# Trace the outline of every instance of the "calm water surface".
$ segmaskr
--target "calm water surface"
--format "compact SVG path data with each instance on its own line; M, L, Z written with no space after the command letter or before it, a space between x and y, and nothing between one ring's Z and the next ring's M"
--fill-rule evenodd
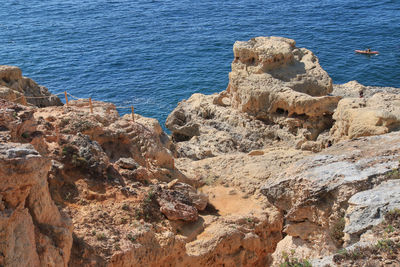
M204 0L200 1L170 0L155 1L145 0L8 0L1 3L0 10L0 37L2 41L0 48L1 64L16 65L22 68L24 74L56 93L66 90L75 96L113 102L119 105L134 105L137 112L143 115L157 118L163 124L167 116L180 101L197 92L208 94L224 90L228 82L228 74L233 56L232 45L237 40L247 40L256 36L282 36L296 39L298 47L307 47L319 57L321 65L331 76L335 83L343 83L355 79L366 85L391 86L400 87L400 1L346 1L342 0L318 1L261 1L218 1ZM354 49L363 49L367 47L380 51L380 55L371 57L353 54Z

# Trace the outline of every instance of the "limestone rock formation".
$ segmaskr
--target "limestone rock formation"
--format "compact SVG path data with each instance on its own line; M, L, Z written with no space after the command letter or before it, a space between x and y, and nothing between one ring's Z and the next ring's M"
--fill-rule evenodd
M172 132L172 139L164 132L157 121L135 114L134 121L130 114L120 117L114 104L94 101L92 113L87 100L70 101L69 105L39 108L26 106L31 90L38 92L39 87L22 76L17 67L0 66L0 99L0 114L0 237L7 242L0 243L0 265L21 266L223 266L278 266L282 261L282 253L294 250L292 257L315 258L316 266L328 262L334 266L337 249L376 240L375 225L382 227L384 212L398 206L400 137L399 132L399 89L363 86L355 81L332 87L332 81L309 50L296 47L293 40L275 37L258 37L246 42L236 42L228 88L219 94L209 95L195 94L180 103L167 119L166 125ZM391 241L396 242L400 225L399 229L390 234Z
M345 236L345 240L348 244L352 244L358 241L361 235L384 220L384 215L389 212L400 208L400 180L389 180L369 190L360 192L354 195L348 200L349 206L346 212L347 223L344 229ZM397 179L400 178L397 174Z
M68 106L37 108L27 107L0 99L0 139L5 142L31 143L39 152L52 160L44 160L35 150L35 155L42 160L25 166L33 169L35 164L43 177L39 182L41 188L32 182L29 186L22 185L25 191L31 187L35 189L35 197L27 196L26 205L21 204L22 209L32 203L29 211L36 225L36 219L42 228L29 239L39 243L32 243L31 249L27 247L23 257L37 257L32 260L21 257L21 266L35 266L46 265L46 261L53 261L56 266L66 265L71 251L72 237L70 228L68 239L57 216L59 211L46 202L54 200L71 219L74 226L74 242L70 266L82 266L93 259L98 265L106 262L113 253L119 250L111 239L103 238L112 229L111 235L120 238L125 238L129 228L127 220L153 219L164 220L158 206L151 198L148 202L144 196L148 192L149 183L156 183L160 180L169 181L173 178L184 180L184 176L174 169L173 153L168 149L170 145L169 138L161 129L157 121L136 115L134 123L130 116L119 117L114 105L100 102L94 102L94 113L91 114L87 101L71 101ZM126 200L125 206L119 203L120 214L115 212L115 200ZM25 169L17 170L16 166L12 171L12 180L23 173ZM87 224L87 212L100 224ZM110 221L104 218L103 212L109 212L115 215ZM15 219L14 225L27 224L22 217ZM13 150L18 152L18 144L10 144ZM90 234L93 226L98 235ZM99 204L103 203L103 209L97 210ZM49 183L51 198L48 190L46 179ZM87 256L87 250L94 256ZM2 166L1 171L8 169ZM59 259L53 255L61 255ZM51 242L56 248L50 247ZM60 264L60 259L66 261Z
M377 93L379 93L400 94L400 88L389 87L367 86L363 85L358 82L354 80L343 84L334 84L333 87L332 95L339 96L346 98L350 97L353 98L358 98L360 97L360 93L362 93L361 96L365 98L368 98L372 96Z
M76 158L85 158L87 164L99 164L103 161L107 161L102 168L108 168L110 164L116 162L122 158L130 158L139 165L147 167L154 166L163 168L154 171L152 177L156 177L158 172L160 178L166 176L161 172L166 172L173 171L174 161L172 152L169 150L170 142L168 136L162 131L160 126L156 120L141 117L140 115L136 115L134 124L129 114L120 118L114 105L97 101L93 101L94 114L90 113L88 101L82 100L70 102L68 107L50 107L41 109L35 112L35 117L40 123L37 127L47 136L52 136L52 138L47 138L49 143L53 142L58 130L59 141L63 147L64 153L71 152L73 157L73 148L70 152L68 146L75 146ZM89 157L98 153L104 153L103 157L108 159L100 160L97 156L95 160L90 161ZM139 174L142 170L130 170ZM150 177L142 177L150 180ZM115 166L121 166L119 163ZM92 166L89 166L92 171ZM99 152L94 153L95 150Z
M243 262L243 266L249 264L266 265L270 260L270 256L281 237L282 217L273 207L265 206L262 201L238 194L234 196L240 204L229 208L229 214L217 203L209 207L207 194L184 182L197 186L201 184L183 173L175 166L174 146L156 121L136 115L134 123L130 115L119 117L114 105L95 101L94 112L90 113L87 101L71 101L68 106L43 108L37 109L23 106L2 100L1 126L0 136L4 141L29 142L43 154L51 159L50 171L47 177L52 198L71 219L74 226L72 250L64 255L71 254L69 266L152 266L167 266L172 263L178 266L199 265L229 262ZM187 214L181 207L187 208ZM231 245L233 239L236 245Z
M369 137L340 143L316 155L305 158L295 163L280 175L276 181L267 181L260 191L267 196L269 201L285 213L285 222L284 231L287 235L275 252L275 258L284 250L302 248L303 257L327 255L343 243L343 230L345 226L344 216L350 203L349 199L358 192L368 190L388 179L388 173L394 168L398 167L398 157L400 150L400 135L396 132L391 134ZM367 192L362 194L368 194L369 198L373 197Z
M216 95L207 96L200 94L194 94L187 100L182 101L174 111L169 116L166 123L167 127L173 132L172 138L177 142L177 152L180 157L187 157L193 159L200 159L235 152L235 151L246 152L264 147L272 142L279 132L282 139L287 137L288 134L283 131L279 131L279 127L276 127L276 133L272 130L261 121L257 120L246 114L230 108L212 104L217 97Z
M321 117L325 114L332 114L338 100L338 97L327 96L332 90L332 81L328 74L319 65L317 57L309 50L296 48L294 40L278 37L257 37L245 42L236 42L233 49L235 58L232 64L232 71L229 76L230 80L227 91L230 95L232 106L240 110L260 118L268 119L268 114L283 110L290 116L295 115L317 116Z
M265 147L271 144L273 140L284 140L299 148L307 141L319 141L314 145L305 145L304 149L320 150L325 145L324 140L317 140L319 135L330 128L332 124L332 115L341 97L328 95L332 90L332 81L326 72L321 68L315 55L309 50L302 48L297 48L293 40L275 37L258 37L246 42L236 42L234 46L234 59L227 89L218 95L208 96L194 94L188 101L182 101L174 111L167 117L166 126L172 131L173 139L178 142L177 149L180 156L200 159L234 151L247 152Z
M0 97L20 104L27 105L27 103L40 107L51 106L58 106L63 104L58 97L50 93L46 87L39 85L31 79L26 77L22 77L22 72L17 66L12 66L0 65Z
M374 93L371 97L355 98L347 98L340 101L336 110L333 116L335 123L331 130L331 135L333 140L350 139L365 136L377 135L400 130L400 94L396 94L384 92Z
M72 226L69 220L60 214L50 195L47 183L47 173L50 168L50 161L40 156L38 152L33 149L32 145L25 145L13 143L0 144L0 212L1 216L0 227L1 236L0 255L0 265L5 266L67 266L69 261L72 242Z

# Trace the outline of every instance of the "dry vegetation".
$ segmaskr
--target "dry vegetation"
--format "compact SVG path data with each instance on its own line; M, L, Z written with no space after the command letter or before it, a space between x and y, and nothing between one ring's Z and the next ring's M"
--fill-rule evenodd
M333 259L335 263L345 266L399 266L400 262L400 209L395 209L388 212L385 216L385 221L372 229L374 236L376 236L378 240L376 244L364 247L359 247L349 250L344 249L335 254Z

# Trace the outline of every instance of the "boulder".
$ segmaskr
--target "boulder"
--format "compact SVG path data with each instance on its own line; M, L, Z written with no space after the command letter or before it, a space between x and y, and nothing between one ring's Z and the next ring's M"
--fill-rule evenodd
M50 93L46 87L39 85L31 79L26 77L22 77L22 72L17 66L12 66L0 65L0 97L18 103L25 105L28 103L39 107L54 106L58 106L62 105L61 100L56 96Z
M334 140L349 139L365 136L377 135L400 130L400 94L384 93L386 92L379 92L368 98L346 98L340 101L336 110L333 116L335 122L330 132L331 135Z
M198 218L198 211L204 210L206 208L208 201L208 197L206 194L199 192L193 187L187 184L183 183L178 183L176 179L167 185L159 186L157 189L157 201L160 206L160 210L169 220L173 220L196 221Z
M182 183L176 183L169 188L173 189L178 191L184 194L198 211L201 211L205 209L208 203L208 196L205 194L196 190L194 187L188 184Z
M189 198L182 193L178 191L174 190L163 189L158 193L157 197L157 201L160 206L160 211L170 220L196 221L198 218L198 212L196 208L192 204Z

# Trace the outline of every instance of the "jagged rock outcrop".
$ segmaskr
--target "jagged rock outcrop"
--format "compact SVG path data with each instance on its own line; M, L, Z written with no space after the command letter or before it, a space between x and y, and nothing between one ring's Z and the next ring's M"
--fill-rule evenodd
M216 95L207 96L200 94L194 94L188 100L182 101L174 111L169 116L166 123L167 127L173 131L173 138L177 143L177 152L180 157L186 157L194 159L200 159L238 151L245 152L261 148L272 143L277 136L279 132L282 139L289 138L284 131L279 131L279 126L275 127L276 132L259 120L257 120L246 114L233 109L213 104Z
M400 94L396 94L384 92L377 92L370 97L356 98L346 98L341 100L333 116L335 123L330 132L333 140L350 139L365 136L377 135L400 130Z
M244 203L237 212L231 208L229 214L212 208L208 208L209 198L185 182L196 185L200 183L186 177L176 168L173 156L174 147L156 121L136 115L134 122L129 114L120 118L113 105L94 101L94 112L90 113L87 101L70 101L68 106L34 109L5 101L1 102L3 109L0 135L6 141L30 142L44 155L52 159L48 176L51 196L64 213L70 217L74 226L73 241L69 266L167 266L172 263L178 266L213 264L228 262L242 262L243 266L251 264L262 266L270 262L270 256L281 237L282 217L273 207L264 207L260 200L251 200L247 197L239 197ZM184 213L182 207L190 208L191 214Z
M168 137L162 130L160 126L156 120L143 117L139 115L135 114L135 122L133 122L131 116L126 115L120 118L114 104L93 101L93 114L90 113L88 101L82 100L77 101L70 101L69 105L64 107L50 107L41 109L36 111L34 116L40 124L37 127L46 137L48 145L57 139L63 147L64 156L74 156L78 158L85 158L87 164L100 164L100 162L107 161L103 169L110 167L110 165L122 158L130 158L139 165L137 169L133 170L126 170L124 174L150 180L155 177L166 179L166 173L171 173L168 175L179 175L178 171L174 174L174 161L173 154L169 149L173 150ZM98 157L91 161L89 156L104 153L101 157L107 157L107 160L98 160ZM154 169L151 174L139 166L146 168L154 166ZM72 153L73 145L77 153ZM120 165L116 163L116 168ZM94 154L93 151L99 151ZM47 146L51 149L51 145Z
M51 198L47 183L47 174L51 165L50 161L42 157L31 145L11 143L0 144L0 231L1 235L0 254L0 266L67 266L69 261L72 242L72 223L61 214Z
M379 93L400 94L400 88L390 87L367 86L363 85L358 82L354 80L343 84L334 84L333 87L332 95L339 96L346 98L350 97L353 98L358 98L361 96L365 98L368 98L372 96L377 93Z
M346 224L344 230L345 235L344 238L347 244L352 244L358 241L363 233L382 222L384 219L384 215L389 212L400 208L400 175L396 169L397 176L392 178L397 178L397 180L389 180L369 190L360 192L352 196L348 201L349 206L346 212Z
M27 105L27 103L40 107L51 106L57 106L62 105L61 100L56 96L51 94L46 87L39 85L31 79L26 77L23 77L21 69L15 66L0 65L0 98L6 99L23 105Z
M398 168L398 157L400 150L398 89L369 87L353 82L332 87L332 81L309 50L296 47L293 40L275 37L258 37L246 42L236 42L234 48L234 59L227 89L221 93L208 96L197 93L181 102L168 118L166 124L172 132L172 140L164 133L157 120L131 114L120 117L113 104L94 101L92 113L87 100L70 101L68 105L42 108L28 107L24 95L33 95L41 88L23 76L17 67L0 66L0 96L18 103L0 99L0 141L6 145L0 144L0 211L0 233L7 242L0 244L0 264L20 266L54 265L85 266L276 266L282 260L281 253L295 248L294 257L319 257L331 254L339 248L369 238L370 228L382 219L380 212L397 205L398 183L393 180L393 168ZM363 135L382 135L341 142ZM74 229L71 237L72 226L62 214L71 218ZM380 200L372 202L371 193ZM389 199L383 192L392 194ZM38 106L49 104L38 102Z
M290 39L274 37L258 37L246 42L236 42L234 46L234 59L227 89L218 95L206 96L199 94L195 94L186 101L180 102L178 106L167 118L166 125L172 132L173 139L177 142L177 151L180 156L198 159L236 151L247 152L265 147L275 140L284 140L299 148L307 141L317 141L318 136L332 126L332 115L337 104L341 97L328 95L332 90L332 81L326 72L321 68L315 55L307 49L295 47L295 42ZM320 150L326 145L327 139L322 137L318 144L304 144L304 150Z
M230 96L232 107L248 113L259 118L269 119L268 114L282 110L288 113L289 117L293 115L304 115L312 117L321 117L326 114L331 114L338 101L338 97L327 96L332 90L332 81L328 74L319 65L317 57L309 50L295 47L295 41L290 39L278 37L257 37L245 42L235 42L233 49L235 58L232 64L232 70L229 76L230 81L227 91Z
M345 226L344 216L349 205L349 199L357 193L363 191L368 190L391 178L387 174L394 168L398 167L398 157L400 150L400 135L396 132L391 134L369 137L340 143L316 155L308 157L295 163L280 175L277 180L268 182L262 187L261 192L266 195L269 201L285 213L285 222L284 231L287 235L281 242L275 252L275 258L279 257L282 252L298 248L299 257L303 257L327 255L343 243L343 230Z

